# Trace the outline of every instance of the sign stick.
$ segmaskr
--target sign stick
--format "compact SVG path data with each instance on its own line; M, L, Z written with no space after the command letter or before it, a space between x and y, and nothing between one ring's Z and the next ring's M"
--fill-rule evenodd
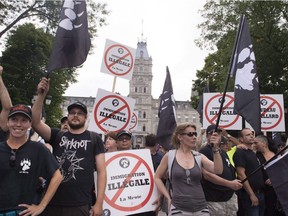
M115 93L116 80L117 78L115 75L114 77L112 89L112 92Z

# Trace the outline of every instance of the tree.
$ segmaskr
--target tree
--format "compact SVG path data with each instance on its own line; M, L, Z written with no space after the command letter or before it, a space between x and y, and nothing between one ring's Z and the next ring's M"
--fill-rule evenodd
M7 41L6 48L1 59L1 63L4 68L4 81L14 104L21 103L33 105L31 101L36 90L36 87L41 77L45 76L45 70L50 53L53 40L53 35L44 32L44 30L40 28L37 29L33 24L25 24L18 27L16 30L12 30L11 34ZM51 77L50 88L49 94L52 96L52 102L50 106L46 106L45 109L47 116L47 123L52 126L58 126L59 119L62 117L62 111L60 105L63 100L62 96L70 83L75 82L75 69L66 69L62 70L54 71Z
M29 0L2 0L0 4L0 27L4 27L0 32L0 38L8 31L12 28L18 25L19 22L23 20L32 22L35 24L45 27L48 32L54 32L57 25L62 5L62 1L58 0L37 0L33 1ZM106 24L106 17L110 11L106 10L107 4L96 3L95 1L87 1L88 13L88 18L89 26L91 37L95 37L98 30L96 29Z
M256 56L257 72L259 77L260 89L261 94L283 94L286 99L288 95L288 75L287 71L288 67L288 43L287 39L288 35L287 25L288 17L288 4L284 1L247 1L243 2L235 1L222 1L218 2L210 0L205 4L202 14L205 21L198 26L202 31L201 38L197 41L197 45L202 48L205 47L215 51L207 56L204 67L196 73L197 79L193 81L193 90L202 94L203 88L209 79L210 91L223 91L225 79L227 75L231 57L240 15L245 14L248 20L253 47ZM234 91L234 81L232 78L229 84L228 91ZM194 101L193 107L197 107L197 98L193 97L191 101ZM285 108L288 104L288 101L285 101Z

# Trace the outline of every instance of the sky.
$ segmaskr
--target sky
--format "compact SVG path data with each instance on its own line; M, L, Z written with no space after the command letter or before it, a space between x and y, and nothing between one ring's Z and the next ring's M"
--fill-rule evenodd
M204 65L204 59L208 54L208 50L202 50L196 46L195 42L200 36L200 30L196 26L203 21L200 15L199 10L203 8L205 0L179 0L181 1L169 0L108 0L101 3L106 2L111 13L107 17L107 26L101 27L98 31L98 36L92 42L94 46L94 53L89 55L82 68L78 70L77 83L70 85L64 96L69 96L96 97L98 88L112 92L114 76L100 72L106 39L108 39L137 49L137 43L141 38L142 33L147 42L148 53L152 57L153 61L152 74L153 74L152 89L152 95L154 99L158 98L162 92L166 75L166 66L169 67L171 77L175 100L182 101L190 100L192 84L192 80L196 78L196 70L201 70ZM126 97L129 93L129 81L118 77L116 81L115 91Z

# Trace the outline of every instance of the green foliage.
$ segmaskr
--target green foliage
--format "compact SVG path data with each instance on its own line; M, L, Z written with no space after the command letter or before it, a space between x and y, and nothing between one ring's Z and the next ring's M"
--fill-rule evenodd
M1 40L0 44L5 46L5 50L1 58L1 64L4 68L4 73L3 78L11 97L13 104L20 103L30 104L35 93L37 85L41 77L45 76L45 70L51 51L52 43L57 27L63 1L57 0L37 0L33 1L29 0L1 0L0 5L0 39L5 34L7 40ZM76 68L71 69L57 70L50 77L50 89L49 93L52 97L52 102L50 106L45 105L45 112L47 116L47 123L51 126L58 126L59 120L62 116L62 110L60 106L63 100L62 96L70 84L76 82ZM97 29L106 24L106 18L110 12L107 9L107 3L98 3L89 0L87 2L88 22L91 39L97 35Z
M284 1L248 1L244 2L234 1L222 1L218 2L209 0L206 4L201 14L206 20L198 26L202 31L201 38L197 41L198 47L205 47L211 50L216 50L205 59L205 64L202 70L197 71L197 79L193 81L193 90L201 94L206 83L209 79L210 92L223 92L224 86L229 68L233 48L240 15L245 14L247 18L254 51L256 58L257 72L259 77L260 89L261 94L283 94L286 99L288 95L288 84L287 80L288 76L287 70L288 66L288 40L287 42L288 35L287 24L288 4ZM234 80L230 79L228 91L234 91ZM285 101L286 108L288 101Z
M17 27L18 23L22 20L26 21L33 23L38 26L45 28L48 32L52 33L56 30L62 6L63 1L57 0L37 0L33 1L29 0L1 0L0 7L0 27L4 27L0 32L0 37L12 28ZM110 12L107 8L107 4L97 3L94 1L87 1L87 8L89 28L91 37L92 38L96 36L97 30L101 26L106 25L106 17Z
M51 34L46 33L40 28L37 29L33 24L25 24L18 27L15 31L13 30L7 41L6 48L1 59L1 65L3 65L4 69L3 79L11 97L13 104L23 103L32 105L32 98L36 91L37 86L41 77L45 76L45 70L50 54L53 38ZM49 93L52 97L52 102L50 106L45 105L45 111L47 115L47 123L51 126L58 126L59 119L62 117L62 110L60 106L63 100L62 96L70 83L75 82L75 69L68 69L66 70L62 70L54 71L51 77L50 84L50 89Z

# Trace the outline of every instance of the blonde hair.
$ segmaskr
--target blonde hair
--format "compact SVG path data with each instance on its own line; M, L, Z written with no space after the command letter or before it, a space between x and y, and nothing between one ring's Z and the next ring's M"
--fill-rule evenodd
M185 132L185 129L189 127L191 127L195 129L196 132L196 126L190 123L183 123L185 124L181 124L177 125L177 126L172 136L172 144L177 150L180 146L180 142L178 138L178 135L180 135Z

